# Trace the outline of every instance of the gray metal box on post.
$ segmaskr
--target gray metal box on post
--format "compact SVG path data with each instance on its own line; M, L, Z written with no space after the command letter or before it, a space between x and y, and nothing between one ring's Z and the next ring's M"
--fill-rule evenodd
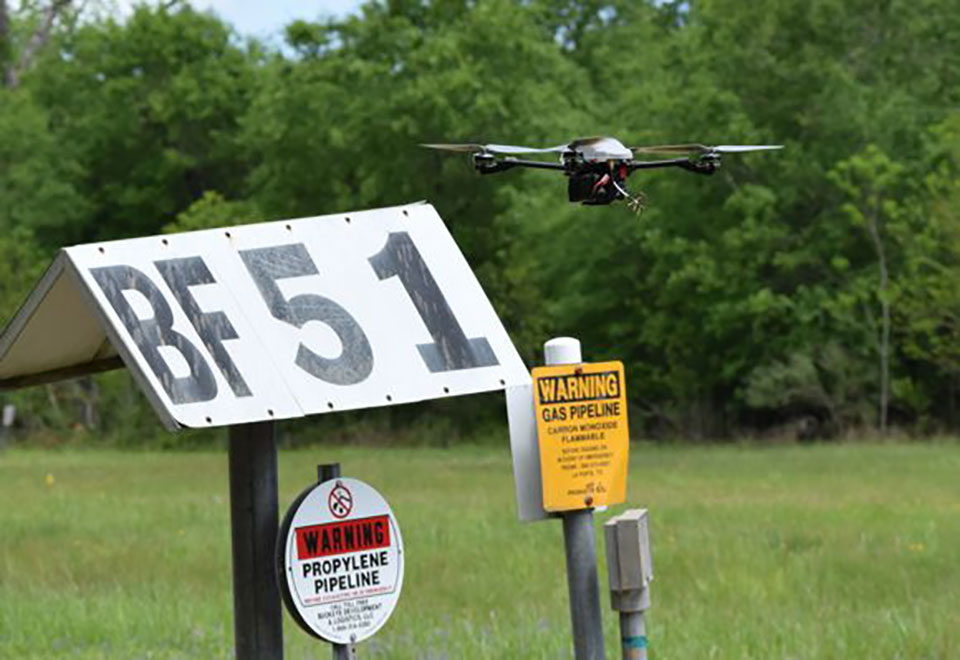
M647 509L632 509L607 521L604 526L605 540L612 608L620 613L621 640L622 656L625 660L643 660L646 656L647 642L645 632L644 612L650 607L650 594L649 585L653 578L653 572Z

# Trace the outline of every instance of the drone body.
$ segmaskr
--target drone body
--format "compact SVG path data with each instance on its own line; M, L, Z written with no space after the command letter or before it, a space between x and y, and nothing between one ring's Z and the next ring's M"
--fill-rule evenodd
M639 212L643 207L642 196L633 195L626 190L626 180L635 170L674 167L705 175L713 174L720 165L721 154L761 150L781 149L781 145L724 145L711 147L699 144L665 145L642 147L627 147L618 140L610 137L595 137L575 140L569 143L546 148L491 144L423 144L424 147L472 154L475 167L480 174L492 174L519 167L562 171L568 178L568 200L586 205L606 205L622 199ZM519 159L517 155L559 153L559 162ZM635 160L636 154L682 154L682 157L657 160Z

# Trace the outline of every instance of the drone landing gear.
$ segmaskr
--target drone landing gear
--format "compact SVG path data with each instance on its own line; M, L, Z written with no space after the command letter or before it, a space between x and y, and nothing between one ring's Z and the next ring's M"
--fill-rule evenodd
M633 195L619 184L614 181L615 186L628 207L631 210L638 215L642 214L646 206L646 197L641 191Z

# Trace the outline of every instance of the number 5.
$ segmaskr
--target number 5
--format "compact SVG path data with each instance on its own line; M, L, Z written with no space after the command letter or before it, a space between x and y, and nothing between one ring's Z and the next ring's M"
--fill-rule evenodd
M334 359L323 358L300 343L296 359L297 366L319 379L338 385L351 385L366 380L373 368L373 356L368 339L357 321L338 303L317 294L300 294L287 301L276 282L280 279L317 274L318 270L303 244L286 245L241 251L240 255L274 317L299 328L311 321L323 322L335 332L342 345L341 355Z

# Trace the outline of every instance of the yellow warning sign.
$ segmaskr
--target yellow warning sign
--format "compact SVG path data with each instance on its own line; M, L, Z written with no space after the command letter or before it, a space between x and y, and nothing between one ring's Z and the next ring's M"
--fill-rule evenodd
M629 439L623 366L620 361L538 367L533 370L534 394L543 488L543 506L546 511L565 511L620 503L625 500Z

